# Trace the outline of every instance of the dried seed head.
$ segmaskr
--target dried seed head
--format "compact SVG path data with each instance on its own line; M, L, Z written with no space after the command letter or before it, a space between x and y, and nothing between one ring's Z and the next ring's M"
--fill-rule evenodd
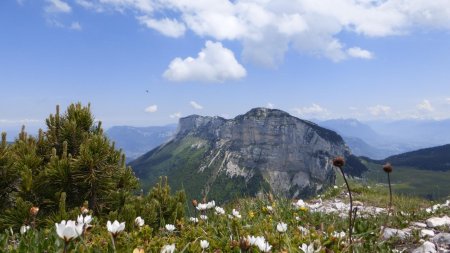
M248 239L242 237L240 240L239 245L240 249L244 251L245 252L249 249L251 245L250 244L249 240L246 240Z
M345 159L342 157L340 156L333 159L333 165L337 167L342 168L345 164Z
M31 216L35 216L37 215L39 211L39 207L32 206L29 211L29 212Z
M268 195L268 199L271 203L275 200L274 199L273 195L270 191Z
M192 205L195 207L199 206L198 205L198 201L195 199L192 200Z
M81 213L83 214L87 214L89 211L89 209L84 206L83 205L80 209Z
M387 163L383 166L383 170L387 173L391 173L393 169L392 165L389 163Z

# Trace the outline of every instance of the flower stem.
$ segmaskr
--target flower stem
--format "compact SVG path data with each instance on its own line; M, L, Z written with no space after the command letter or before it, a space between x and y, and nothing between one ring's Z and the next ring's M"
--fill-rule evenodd
M392 207L392 191L390 177L390 173L388 173L388 177L389 191L390 196L389 207L388 216L390 212Z
M65 243L63 253L66 253L67 251L68 243L66 240Z
M115 236L111 234L111 239L113 247L114 252L116 252L115 240Z
M350 203L349 214L349 236L350 252L352 252L352 238L353 222L353 218L352 220L353 214L353 202L351 190L345 175L341 167L340 170L342 174L349 194Z

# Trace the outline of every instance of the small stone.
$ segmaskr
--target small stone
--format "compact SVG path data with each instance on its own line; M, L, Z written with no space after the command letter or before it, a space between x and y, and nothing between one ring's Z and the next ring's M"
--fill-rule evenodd
M440 233L433 237L432 241L438 245L442 245L445 246L450 245L450 233Z
M347 207L346 206L345 204L341 202L336 202L338 203L334 203L333 205L336 209L341 210Z
M425 236L433 237L435 234L433 230L424 229L423 228L420 232L421 237L427 237Z
M441 218L439 217L434 217L427 219L426 223L428 227L434 228L435 227L447 225L450 225L450 218L447 216L445 216Z
M436 247L432 242L426 241L419 247L412 251L412 253L437 253Z
M363 206L363 203L359 201L353 201L353 205L356 206Z
M428 226L424 223L420 222L414 222L410 225L412 225L416 227L425 228Z
M389 228L385 228L383 234L383 238L387 240L388 239L392 237L398 237L402 240L403 240L410 236L410 233L408 232L397 229Z

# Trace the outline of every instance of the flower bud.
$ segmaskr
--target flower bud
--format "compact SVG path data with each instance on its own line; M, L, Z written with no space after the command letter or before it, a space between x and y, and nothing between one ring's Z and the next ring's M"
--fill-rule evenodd
M340 156L333 159L333 165L337 167L342 168L345 164L345 159L342 157Z
M29 212L31 216L35 216L37 215L39 211L39 207L32 206L29 211Z
M240 240L239 245L240 249L245 252L249 249L251 245L250 244L249 240L246 240L248 239L242 237Z
M83 206L80 208L81 213L83 214L87 214L89 211L89 209Z
M195 207L199 206L198 205L198 201L195 199L193 200L192 201L192 205Z
M391 173L393 169L392 165L389 163L387 163L383 166L383 170L387 173Z

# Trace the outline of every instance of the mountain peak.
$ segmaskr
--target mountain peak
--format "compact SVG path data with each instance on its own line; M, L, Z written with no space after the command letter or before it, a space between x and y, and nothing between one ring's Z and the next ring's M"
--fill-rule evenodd
M278 116L292 116L288 114L288 113L278 109L271 109L262 107L258 107L252 109L243 115L243 116L252 117L250 116L259 117Z
M171 141L141 157L131 164L137 175L148 185L155 183L159 176L167 175L171 184L177 189L184 188L191 197L205 195L215 199L229 199L236 195L246 195L253 196L261 192L271 191L279 195L290 197L297 197L315 194L322 189L334 183L335 175L330 160L337 156L345 156L348 160L346 171L355 175L361 173L364 166L355 161L351 160L351 155L342 138L334 132L306 121L301 120L280 110L263 108L254 108L248 112L229 120L219 117L205 117L194 115L180 119L179 130L175 137Z

